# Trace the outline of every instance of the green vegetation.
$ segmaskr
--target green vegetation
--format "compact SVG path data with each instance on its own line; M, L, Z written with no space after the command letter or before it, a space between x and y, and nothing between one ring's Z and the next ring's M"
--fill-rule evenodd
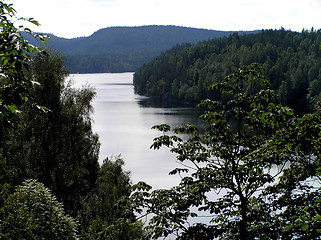
M11 116L17 113L19 106L30 99L30 97L27 89L33 82L24 74L29 67L28 63L30 59L30 55L26 55L26 53L30 53L38 51L36 47L28 43L21 35L21 30L29 34L34 38L38 40L44 41L44 37L41 35L32 33L29 29L22 26L17 27L13 22L19 23L23 21L38 25L38 22L33 19L17 18L15 15L15 11L11 5L0 2L0 53L1 51L0 60L0 76L1 80L0 85L0 111L2 124L11 124L10 120Z
M113 72L132 72L136 70L145 63L147 63L162 52L177 44L186 43L196 43L200 41L227 36L235 32L229 32L200 29L172 26L142 26L140 27L112 27L99 30L90 36L72 39L59 38L49 34L51 41L47 42L47 46L61 52L66 56L66 60L65 64L71 73L90 73ZM27 38L32 43L39 44L32 39ZM253 33L251 32L238 32L241 34Z
M271 88L277 91L281 103L292 108L297 112L307 112L312 110L316 102L320 100L321 72L321 53L319 46L321 39L321 32L312 30L299 33L282 30L264 30L256 34L241 35L235 34L223 38L211 40L194 45L185 45L177 46L159 56L149 63L142 67L136 72L134 77L135 91L140 94L160 97L171 100L176 100L184 102L197 103L206 98L216 98L220 95L215 91L211 92L207 91L208 86L232 72L235 68L248 65L254 62L260 63L268 69L267 75L271 83Z
M152 147L157 150L162 146L166 146L177 155L178 162L182 163L182 168L176 168L170 174L179 174L182 178L179 185L167 190L163 189L150 191L150 187L145 184L137 184L137 191L131 196L143 202L148 214L153 214L148 226L153 240L173 234L180 239L321 239L320 186L320 164L321 110L319 105L314 113L305 115L301 118L295 116L292 109L275 103L276 92L268 88L270 83L263 74L265 69L256 63L237 69L230 75L210 86L210 91L219 91L225 101L206 99L199 105L208 109L201 117L207 124L205 131L199 130L197 126L183 125L172 130L165 124L153 127L164 133L155 139ZM188 137L181 138L182 134L187 134Z
M92 102L96 92L89 86L74 90L66 79L67 73L62 56L54 52L41 51L24 40L19 30L28 31L37 38L43 38L22 27L16 28L11 20L16 20L14 8L0 1L1 30L0 39L0 197L0 239L154 239L176 235L178 239L321 239L320 185L321 123L319 45L320 31L295 33L283 31L264 31L254 36L234 36L193 45L179 45L139 70L135 77L137 92L151 90L153 95L165 95L195 101L201 97L193 92L193 86L199 90L210 82L209 93L203 91L203 97L210 96L198 105L205 110L201 118L204 122L205 130L189 124L172 129L166 124L153 127L163 133L155 139L152 148L169 147L183 167L174 169L170 174L182 176L180 184L170 189L153 190L145 182L132 186L129 173L123 170L124 161L118 156L112 159L106 158L100 167L98 163L99 138L92 130ZM221 74L227 74L235 65L244 64L254 59L263 64L254 63L238 68L224 78L219 78ZM277 96L284 102L296 107L295 111L278 103ZM145 226L138 217L144 217L151 214L149 223ZM303 104L310 104L311 112L301 116L296 113L307 111ZM191 83L182 84L189 76L193 76ZM33 19L21 19L36 24ZM172 84L170 74L175 77ZM145 84L143 79L150 79Z
M3 212L2 224L0 226L0 237L3 239L60 239L77 239L77 223L70 217L65 215L62 204L58 202L51 192L40 183L34 180L28 180L16 188L15 192L8 197L5 202L2 210Z
M18 168L24 167L19 174L17 181L20 182L28 178L34 178L45 184L45 186L50 188L59 200L63 202L66 210L74 215L81 206L81 199L87 195L90 190L94 187L99 168L98 161L99 145L98 136L92 132L92 123L91 118L92 108L91 104L95 95L93 89L87 87L80 90L71 88L70 84L66 83L65 79L68 73L63 66L63 60L59 55L51 54L51 56L40 54L34 56L31 65L32 72L30 77L40 84L34 87L31 92L35 100L40 104L47 107L51 111L47 112L40 112L30 104L26 104L22 106L22 112L19 116L19 122L21 127L12 131L9 136L13 141L8 144L8 141L3 145L6 156L11 159L19 159L11 167L13 171Z
M95 93L92 88L85 86L81 89L75 89L65 80L68 73L65 68L63 58L58 54L39 50L25 41L9 19L15 16L15 12L11 5L0 2L1 16L2 21L0 26L4 29L1 36L1 89L0 96L2 108L0 114L1 121L0 128L0 239L134 239L140 239L144 234L142 225L136 218L126 199L130 193L131 182L128 173L122 170L123 161L119 158L112 161L106 160L101 167L98 162L99 142L98 136L92 131L92 103ZM8 28L11 30L10 35L4 30Z
M128 197L131 184L128 173L122 172L122 160L107 161L100 167L98 163L99 142L97 135L92 132L92 122L91 118L92 108L91 104L95 93L92 88L86 87L79 90L71 88L70 84L65 82L66 72L63 66L62 58L58 55L53 54L49 55L37 54L32 59L30 77L40 84L29 91L37 103L47 106L48 112L41 111L30 103L26 103L21 106L21 113L14 118L19 127L2 129L4 137L1 141L1 153L0 158L3 165L1 183L3 187L3 196L7 191L8 199L11 199L11 193L14 187L21 184L26 179L36 179L50 189L51 191L63 205L65 212L79 222L77 229L78 237L84 239L113 239L112 235L120 234L123 239L132 239L132 230L139 236L143 235L142 227L131 211L123 208L120 201L123 197ZM30 230L33 235L29 239L42 237L34 230ZM5 215L6 207L2 211L4 221L11 219ZM69 239L67 235L57 239ZM115 225L116 230L108 231ZM112 176L117 176L117 180L113 180ZM22 206L21 211L27 209ZM124 224L123 228L118 224ZM20 225L22 230L24 225ZM100 236L103 231L103 237Z
M88 195L81 213L81 222L85 229L84 239L111 239L129 239L133 240L138 239L142 239L144 235L142 223L137 221L135 216L128 202L128 198L131 191L131 187L130 174L122 169L124 162L120 156L118 156L113 159L105 159L99 171L99 175L96 181L96 188Z

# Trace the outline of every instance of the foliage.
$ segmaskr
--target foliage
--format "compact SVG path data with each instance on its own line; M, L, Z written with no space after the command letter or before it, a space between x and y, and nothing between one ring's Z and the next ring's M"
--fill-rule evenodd
M114 163L107 160L100 170L98 162L99 144L97 135L93 133L91 115L93 110L92 103L95 93L93 87L85 86L80 89L72 88L72 81L66 82L68 72L64 66L64 58L57 52L40 52L25 40L19 30L31 31L22 27L16 28L9 20L14 18L15 12L11 5L1 3L1 57L0 61L1 71L1 107L0 140L0 238L13 239L77 239L76 228L94 239L100 238L119 239L138 239L143 235L142 224L136 220L127 200L129 195L130 181L129 174L122 170L123 161L119 159ZM79 225L70 217L64 214L63 205L68 214L79 218ZM9 128L4 124L9 121L15 123L14 127ZM14 114L19 109L21 114Z
M144 64L149 62L155 56L177 44L186 43L196 43L200 41L227 36L235 32L200 29L172 26L142 26L138 27L111 27L99 30L88 37L84 37L69 39L59 38L50 34L51 41L47 43L48 46L61 52L67 56L65 66L73 73L124 72L135 71ZM241 35L253 32L240 32Z
M95 73L118 72L133 72L145 63L151 60L151 57L145 56L141 56L131 55L123 53L100 53L84 55L79 55L75 54L67 56L65 64L68 69L70 69L70 73Z
M138 222L131 209L127 200L130 193L131 186L130 173L123 170L124 161L122 160L121 156L117 156L113 159L106 158L101 166L99 171L95 189L93 189L85 200L84 206L81 213L81 223L83 227L83 231L82 238L87 239L141 239L143 235L143 228L142 223Z
M77 223L70 217L65 214L63 208L62 204L57 201L54 195L42 184L34 180L26 180L23 184L17 187L14 193L9 196L6 201L2 210L3 216L0 227L0 234L1 238L10 239L77 239Z
M218 91L207 91L208 86L227 75L232 73L235 68L256 62L268 68L267 75L271 83L271 88L277 91L280 103L293 109L299 113L313 111L315 103L320 100L321 74L321 53L319 47L321 40L321 32L313 29L309 31L303 30L301 33L281 30L263 30L255 34L248 34L242 35L234 34L227 37L206 41L193 45L185 45L177 46L155 58L149 63L140 68L134 75L134 86L137 93L144 95L161 97L171 100L178 100L182 102L197 103L206 98L217 99Z
M320 129L314 127L313 121L307 122L307 117L298 125L299 118L295 117L291 109L276 104L274 91L268 88L269 82L263 74L265 69L256 63L237 69L230 75L210 86L210 90L219 90L220 100L204 100L199 106L209 109L200 117L208 124L204 132L192 125L183 125L173 129L174 135L168 135L172 129L166 124L153 127L161 131L163 135L155 139L152 148L157 149L163 146L169 147L183 167L174 169L170 174L179 174L182 178L180 184L170 189L151 190L148 186L138 185L138 191L134 192L132 197L143 203L149 214L153 214L149 224L153 239L174 234L180 239L289 239L297 237L305 231L304 239L320 236L314 224L319 224L317 214L313 213L318 207L320 196L318 191L311 192L307 190L302 194L304 180L315 175L316 163L314 159L320 137ZM305 132L305 127L317 135L316 142L312 146L316 149L303 148L309 141L309 131ZM289 224L294 221L307 223L309 216L311 232L304 224L300 226L301 231ZM312 175L302 163L310 161L314 174ZM287 180L292 178L296 179L294 186ZM182 138L180 134L188 134L187 138ZM302 127L300 131L296 131L298 126ZM304 177L296 177L304 173ZM320 121L315 117L319 126Z
M35 86L30 91L38 103L51 109L47 112L41 112L32 104L27 103L22 106L23 110L16 121L21 124L19 128L7 132L2 145L2 156L6 161L5 182L10 182L14 187L29 178L37 179L48 187L64 205L67 212L76 217L78 210L81 206L81 199L94 187L99 167L98 162L99 145L98 136L92 132L92 122L91 118L92 108L91 103L96 93L89 86L82 89L74 89L65 80L68 73L63 66L63 58L58 54L53 53L52 56L40 54L34 56L31 66L32 70L31 78L40 84Z
M43 35L35 34L28 28L22 26L16 27L19 22L24 21L35 25L39 25L39 23L33 19L19 18L15 16L16 12L12 5L13 4L7 4L0 0L0 82L0 116L4 124L11 124L12 119L12 115L16 114L19 110L19 107L25 102L32 99L31 95L29 93L28 89L33 82L26 74L30 69L29 62L30 64L30 53L39 51L39 49L31 44L23 38L21 32L23 31L29 34L35 39L39 39L44 43L45 38Z
M139 239L143 233L143 228L141 223L137 221L128 203L127 199L131 185L129 173L123 171L122 167L124 163L121 158L117 158L115 162L106 159L101 167L99 167L98 160L99 145L98 136L92 132L92 125L91 114L93 109L91 103L95 95L94 90L88 86L80 89L74 89L71 82L65 82L67 72L63 66L63 59L57 52L50 55L39 54L34 56L31 65L32 73L31 77L40 84L33 87L30 91L38 103L49 108L49 112L40 112L33 104L25 103L22 107L23 111L15 118L21 127L7 131L1 147L1 157L4 161L5 167L1 176L1 182L5 184L1 189L2 203L7 199L11 189L6 183L15 186L26 179L33 178L45 184L64 205L66 212L79 219L79 230L83 239Z
M278 154L280 158L286 159L286 168L281 175L277 184L266 189L266 194L272 197L273 201L273 207L277 209L282 213L274 220L283 226L282 233L284 239L319 239L321 230L320 193L321 180L320 177L320 139L321 141L320 103L317 104L315 112L293 119L286 130L279 131L271 142L274 149Z
M16 117L20 127L6 132L1 149L1 159L4 159L5 165L1 179L2 183L9 183L14 187L25 179L34 178L46 185L64 205L66 212L79 220L79 231L83 239L138 239L143 235L142 224L136 220L127 200L131 186L129 173L122 171L123 160L119 158L114 162L106 159L101 167L99 167L98 160L99 145L98 136L92 132L92 123L91 114L93 109L91 103L95 95L94 90L89 86L78 89L72 88L72 83L65 81L67 72L63 66L63 59L57 52L50 55L39 54L34 56L31 66L32 72L31 77L40 84L35 86L30 91L38 103L49 108L49 112L41 112L32 104L26 103L22 106L23 112ZM4 185L0 192L4 201L10 192L10 186Z

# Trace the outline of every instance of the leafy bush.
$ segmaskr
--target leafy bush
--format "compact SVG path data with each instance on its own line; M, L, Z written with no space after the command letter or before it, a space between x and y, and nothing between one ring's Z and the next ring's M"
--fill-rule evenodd
M15 239L77 239L77 224L74 219L64 213L63 205L57 201L55 196L43 184L38 182L35 180L26 180L22 185L18 186L13 194L9 195L2 209L1 213L3 216L3 220L0 226L0 238Z

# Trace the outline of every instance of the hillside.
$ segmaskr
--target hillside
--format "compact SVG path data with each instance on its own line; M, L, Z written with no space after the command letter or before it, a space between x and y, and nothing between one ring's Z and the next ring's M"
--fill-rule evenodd
M207 91L209 85L231 73L235 68L255 62L262 64L268 69L266 74L271 82L271 87L278 92L280 102L293 108L298 112L307 112L313 109L316 102L321 99L321 52L319 48L321 40L321 31L305 31L301 33L282 30L264 30L257 34L243 35L234 34L224 38L216 39L189 46L184 45L175 47L156 58L148 64L140 68L134 75L134 86L137 93L149 96L155 96L182 102L198 103L201 99L218 97L214 93Z
M227 36L235 32L200 29L172 26L143 26L139 27L111 27L99 30L88 37L69 39L59 38L51 34L47 34L53 39L47 43L47 47L55 49L63 53L66 57L66 65L71 72L78 72L82 73L95 72L115 72L134 71L144 64L148 62L154 57L178 44L187 43L195 44L201 41ZM254 32L244 32L240 31L240 35Z

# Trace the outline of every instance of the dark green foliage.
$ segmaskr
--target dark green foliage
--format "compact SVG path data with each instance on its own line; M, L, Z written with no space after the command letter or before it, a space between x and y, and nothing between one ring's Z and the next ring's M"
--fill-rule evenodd
M235 32L228 32L172 26L142 26L140 27L112 27L99 30L90 36L72 39L65 39L50 35L52 41L48 42L47 46L58 50L67 56L65 66L73 73L124 72L136 71L139 67L148 62L154 57L158 55L162 52L178 44L185 43L196 43L200 41L227 36ZM241 34L253 33L251 32L238 32Z
M94 89L87 86L80 89L72 88L71 82L65 82L68 73L64 67L64 59L58 53L36 52L37 49L24 40L18 31L8 19L15 19L15 12L11 5L7 5L0 2L1 19L0 64L0 170L0 239L77 239L76 230L92 239L140 239L143 234L142 224L136 220L131 206L128 200L130 185L129 174L122 170L123 161L119 159L114 163L106 160L100 169L98 159L99 145L98 136L92 132L92 101L95 95ZM64 213L63 204L67 213L80 219L80 225ZM31 18L28 22L35 22ZM8 127L8 123L15 123Z
M277 184L266 189L266 194L273 197L273 207L283 212L277 216L276 222L283 227L282 234L285 239L319 239L321 231L320 191L321 181L320 177L321 131L321 110L319 102L314 112L310 114L307 114L300 118L296 118L291 121L287 129L283 129L277 133L272 141L273 150L278 153L278 157L286 160L286 167Z
M31 104L23 104L23 111L17 120L22 127L9 131L2 147L3 158L6 159L7 177L6 182L10 182L16 185L28 178L33 178L43 183L57 196L58 200L63 202L66 210L74 215L81 206L81 199L94 187L99 167L98 162L99 143L97 135L92 132L91 118L92 108L91 103L95 95L93 89L87 87L80 90L73 89L65 81L67 73L63 66L63 60L59 55L53 54L53 56L39 54L34 56L32 64L32 79L40 84L30 90L38 103L47 107L51 110L47 112L40 111Z
M62 202L67 213L74 217L79 219L78 231L83 239L140 239L143 234L143 225L137 221L132 209L128 200L131 185L129 173L123 171L122 167L124 163L119 157L115 162L106 159L101 167L99 167L98 160L99 145L98 136L92 132L92 125L91 114L93 109L91 104L95 94L94 90L88 86L81 89L75 89L65 80L67 73L63 65L63 59L58 53L50 55L35 55L31 64L32 78L40 84L30 90L37 102L48 107L50 110L46 112L40 111L33 104L25 103L22 107L23 111L16 120L20 124L19 128L7 130L1 149L1 157L3 165L1 180L1 203L6 201L11 190L9 183L13 186L18 185L26 179L33 178L41 182L52 191L58 200ZM30 240L34 236L37 223L31 223ZM8 221L0 211L0 219ZM26 208L22 208L21 212L26 212Z
M77 223L70 217L65 214L63 208L62 204L57 201L54 195L42 184L34 180L27 180L21 185L17 187L14 193L7 198L1 211L2 217L0 227L0 238L3 239L50 239L54 240L59 239L77 239Z
M84 205L81 214L81 222L83 229L82 237L85 239L124 239L139 239L143 236L142 223L138 222L135 217L131 208L127 206L128 202L127 200L130 194L131 184L129 172L125 172L123 169L124 162L119 155L114 159L105 159L99 171L95 189L91 191L87 198L84 201Z
M31 66L32 72L31 78L40 83L30 90L37 102L49 108L47 112L40 111L32 104L26 103L22 106L23 112L15 119L21 127L14 129L9 129L6 133L1 150L1 184L1 203L9 201L11 188L7 183L13 186L18 185L26 179L33 178L39 180L54 193L58 200L62 202L66 211L71 215L80 219L78 228L82 238L87 239L140 239L143 234L143 226L135 217L128 201L131 185L129 173L123 171L122 167L124 163L119 157L115 162L106 159L101 167L99 167L98 160L99 145L98 136L92 132L92 125L91 114L93 109L91 103L95 94L94 90L88 86L78 89L71 88L71 84L65 81L67 73L63 65L63 59L58 53L50 55L34 55ZM39 224L33 221L27 235L31 239L36 235L34 228ZM21 221L19 226L30 216L26 209L22 207L21 212L27 214ZM9 219L0 212L0 219L8 223Z
M134 77L135 91L140 94L151 96L161 96L167 99L175 99L184 102L191 102L195 103L207 98L217 98L217 92L207 92L208 86L232 72L234 68L249 64L253 62L257 62L268 68L267 75L271 83L271 88L277 91L281 103L292 108L297 112L305 112L313 110L314 104L320 99L321 65L321 54L319 47L321 40L321 31L304 31L300 33L282 30L263 30L256 34L241 35L235 34L223 38L211 40L194 45L184 45L176 47L162 54L136 72Z
M22 26L16 27L19 21L23 21L38 25L38 22L33 19L17 18L15 15L15 10L11 4L7 4L1 1L0 2L0 78L0 116L1 124L11 124L14 115L19 111L19 107L25 102L32 100L28 90L33 81L26 76L26 72L30 69L29 62L31 53L39 51L36 47L28 43L21 35L21 31L25 31L33 38L39 39L43 41L44 39L43 35L33 34L30 29L29 29ZM0 131L0 137L2 136Z
M321 236L319 232L320 216L318 212L321 195L319 191L320 183L313 187L304 187L308 180L319 180L315 176L319 165L320 141L320 123L319 112L301 118L295 117L292 110L275 103L276 94L269 88L269 82L263 74L266 69L257 64L237 69L230 75L212 85L209 90L220 92L224 101L206 99L199 105L208 109L201 117L208 125L203 133L194 125L183 125L173 129L174 135L169 135L171 128L166 125L154 126L164 134L155 139L152 147L156 149L166 145L177 156L177 160L182 163L182 168L175 169L169 174L179 174L182 179L179 185L169 189L156 190L149 192L149 188L143 188L133 194L133 198L142 202L148 213L153 214L148 226L154 239L172 234L176 234L178 239L293 239L303 235L302 239L312 239ZM181 133L189 136L181 138ZM208 216L205 218L198 215Z
M143 56L130 55L122 53L96 53L98 54L79 55L73 54L75 55L68 55L65 63L66 67L70 70L71 73L96 73L119 72L133 72L145 63L149 61L153 57Z

